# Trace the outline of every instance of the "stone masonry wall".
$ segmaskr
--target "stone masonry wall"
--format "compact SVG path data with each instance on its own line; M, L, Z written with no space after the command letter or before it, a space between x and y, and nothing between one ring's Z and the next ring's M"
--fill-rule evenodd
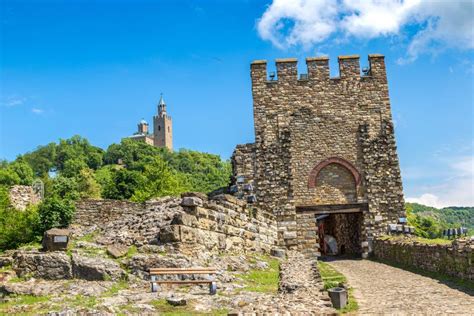
M208 250L225 251L243 251L248 250L269 252L276 244L277 235L276 222L274 216L261 211L229 195L218 195L209 200L204 194L192 193L180 198L165 198L144 203L137 203L125 201L105 200L82 200L77 203L75 217L71 226L75 235L83 235L94 232L98 234L97 242L103 244L111 244L116 243L140 246L146 244L165 244L179 248L184 251L198 251L204 247Z
M298 207L334 204L369 203L369 209L364 214L361 247L367 252L367 244L372 236L381 232L381 227L385 227L403 215L403 195L393 130L384 58L380 55L369 55L369 71L361 76L358 56L342 56L338 57L340 77L334 79L329 77L329 61L328 57L306 58L308 75L298 80L297 59L280 59L276 60L277 80L267 80L267 61L254 61L251 66L251 71L255 132L255 155L253 183L258 206L276 215L278 226L280 244L293 248L300 248L301 244L312 245L313 251L317 252L313 237L314 233L298 232L299 227L297 211ZM237 177L242 168L236 165L233 174ZM308 221L303 214L300 218L304 222ZM333 161L319 169L326 161ZM308 242L302 240L308 236Z
M464 240L456 240L450 245L423 244L409 239L386 240L378 238L374 240L374 256L379 259L385 260L417 268L428 271L435 272L468 280L474 281L474 241Z
M9 198L11 203L13 207L19 210L25 210L28 205L35 205L41 202L41 195L34 191L33 187L29 186L21 185L14 185L10 190L9 194Z

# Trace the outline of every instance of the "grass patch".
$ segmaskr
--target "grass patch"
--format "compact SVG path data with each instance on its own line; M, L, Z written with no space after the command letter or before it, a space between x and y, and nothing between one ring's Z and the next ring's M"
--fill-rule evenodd
M379 237L379 239L384 240L401 241L399 242L409 241L413 241L418 242L423 244L438 245L451 245L451 244L453 240L441 238L430 239L421 237L413 236L409 238L408 238L404 236L393 236L386 235Z
M247 272L241 276L244 282L245 288L241 289L243 290L252 292L269 293L276 293L278 289L279 277L279 263L278 259L272 258L265 256L258 256L259 260L264 261L268 263L268 268L263 270L256 269L252 269ZM258 260L256 258L250 258L248 262L254 263Z
M102 297L110 297L115 295L120 291L128 288L129 287L129 283L126 281L124 279L113 284L110 289L109 289L102 294Z
M93 296L88 296L80 295L80 294L75 296L71 299L67 301L68 306L69 304L75 307L81 307L90 309L94 308L97 304L97 298Z
M14 296L10 296L9 300L4 302L0 302L0 313L4 313L6 314L8 313L10 308L12 307L16 307L22 305L34 305L40 303L46 302L50 300L50 296L43 296L23 295L18 295Z
M326 262L318 261L317 265L323 281L324 285L324 289L327 290L334 287L338 287L340 283L347 284L347 280L345 276L339 272ZM359 307L353 295L353 288L348 288L348 303L343 309L339 309L338 312L343 314L357 311Z
M35 241L33 242L32 242L25 244L18 248L18 249L30 251L33 250L37 250L42 249L42 246L40 242Z
M428 277L458 288L469 293L470 295L474 295L474 282L450 276L440 273L423 270L418 268L387 260L384 260L376 258L371 258L371 260L385 264L408 271Z
M0 273L3 272L7 272L12 270L12 265L10 264L8 265L6 265L0 268Z
M13 277L8 280L8 282L14 283L23 282L27 281L33 277L34 276L30 273L29 273L25 275L20 277Z
M214 316L222 315L228 315L228 309L214 309L210 311L203 312L199 312L195 311L192 304L190 304L183 306L175 306L168 304L165 299L157 299L159 300L154 300L150 302L155 308L160 315L173 316L196 315L216 315Z
M126 258L131 258L136 254L137 254L138 251L136 246L134 245L133 245L129 247L127 252L126 254Z
M83 236L77 239L77 241L92 242L94 242L96 238L99 234L99 230L94 230L93 232L86 234Z

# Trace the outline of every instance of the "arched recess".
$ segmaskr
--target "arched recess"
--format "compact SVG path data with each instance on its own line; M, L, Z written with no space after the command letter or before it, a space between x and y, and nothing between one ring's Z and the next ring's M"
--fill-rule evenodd
M337 157L331 157L321 162L313 168L309 175L308 184L308 188L315 188L317 184L317 179L319 174L322 169L331 164L338 164L344 167L353 175L356 186L360 186L359 185L361 181L361 176L357 169L349 162L347 160Z

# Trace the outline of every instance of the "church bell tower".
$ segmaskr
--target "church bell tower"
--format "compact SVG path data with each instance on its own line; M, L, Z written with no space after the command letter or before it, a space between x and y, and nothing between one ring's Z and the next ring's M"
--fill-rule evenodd
M172 120L171 116L167 115L166 109L166 105L162 93L158 105L158 114L154 116L153 121L154 127L154 147L166 147L171 151L173 150L172 139L173 141L172 132Z

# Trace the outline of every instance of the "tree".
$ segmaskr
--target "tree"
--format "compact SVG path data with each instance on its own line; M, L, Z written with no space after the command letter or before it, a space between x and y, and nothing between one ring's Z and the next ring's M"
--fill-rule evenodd
M177 195L187 190L184 182L185 178L181 176L176 172L169 168L166 162L161 157L157 156L145 166L143 174L145 178L141 185L134 193L131 199L135 201L144 201L156 197Z
M73 217L75 210L75 206L73 202L69 200L65 199L61 199L56 196L49 198L45 199L38 207L39 220L39 229L41 234L45 231L52 228L62 228L67 227L70 223Z
M20 179L19 184L24 185L31 185L33 182L34 178L34 174L33 169L30 167L31 166L21 159L18 159L18 160L14 162L9 165L9 168L18 175L19 179Z
M77 183L78 187L77 187L80 198L100 198L101 188L94 177L94 173L92 169L84 168L79 172L79 176L77 178Z

